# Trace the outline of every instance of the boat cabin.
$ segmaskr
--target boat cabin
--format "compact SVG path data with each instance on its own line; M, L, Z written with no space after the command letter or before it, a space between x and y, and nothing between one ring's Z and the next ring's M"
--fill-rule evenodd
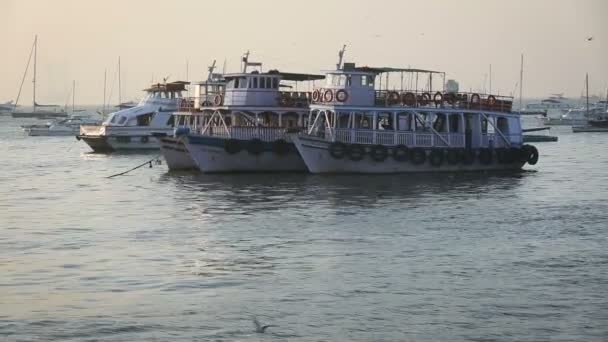
M169 83L156 84L144 90L147 94L135 107L124 109L110 114L107 119L103 122L103 126L147 126L158 127L171 126L173 122L171 113L177 110L180 103L183 97L183 92L187 90L185 87L189 82L178 81Z
M444 92L445 73L418 69L412 69L357 67L352 63L344 63L344 67L327 73L325 85L313 92L309 130L309 134L335 141L358 144L405 145L409 147L449 147L460 148L505 147L518 146L522 144L520 117L515 113L511 113L512 98L489 94L465 93L456 91ZM439 74L443 76L438 83L435 76L435 83L441 86L437 89L433 87L433 76ZM389 73L397 73L400 77L395 78L390 82Z

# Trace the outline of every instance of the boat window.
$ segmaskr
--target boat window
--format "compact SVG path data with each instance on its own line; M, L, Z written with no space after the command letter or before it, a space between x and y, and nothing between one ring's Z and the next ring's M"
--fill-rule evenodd
M411 114L407 113L398 113L397 116L397 130L404 131L411 131L412 127L412 118Z
M267 79L266 77L266 82L267 88L270 88L268 89L272 88L272 78L268 77Z
M233 79L229 81L228 80L227 87L228 88L235 88L235 80Z
M241 77L240 80L240 88L247 88L247 79L245 77Z
M394 130L393 120L392 115L393 117L392 113L388 112L384 112L382 113L378 113L377 116L377 125L376 129L381 130Z
M171 114L167 122L168 127L169 126L173 126L175 121L173 114L172 116Z
M349 113L345 112L338 112L338 117L337 128L349 128L349 122L350 120Z
M449 131L453 133L457 133L460 132L460 115L449 115L448 119L449 121Z
M118 123L120 125L124 124L127 119L125 116L120 116L120 120L119 118Z
M258 88L258 79L257 77L253 77L252 79L253 83L252 88Z
M273 83L273 85L272 83L274 89L278 89L279 87L279 80L278 78L274 78L272 79Z
M357 113L356 116L355 123L356 127L354 128L368 129L372 129L373 127L373 115L368 113Z
M509 134L508 123L508 122L507 118L503 117L498 117L496 122L497 124L497 129L504 134Z
M346 82L346 86L351 86L352 84L352 79L351 75L347 75Z
M429 130L427 126L427 115L426 113L422 113L414 116L415 127L416 131L427 131Z
M333 83L333 78L334 76L330 74L326 75L326 86L331 86Z
M240 84L239 79L240 78L235 78L234 81L234 88L239 88L239 82Z
M135 118L137 118L137 126L149 126L152 120L154 113L149 113L147 114L139 115Z
M361 78L361 85L364 86L373 87L374 85L374 76L370 75L362 75Z
M446 122L446 115L441 113L437 113L439 114L435 114L435 118L433 122L433 129L438 132L445 132Z
M264 77L260 77L260 88L266 88L266 78Z
M481 120L481 129L482 133L487 133L488 129L488 122L486 118L484 117L482 117Z

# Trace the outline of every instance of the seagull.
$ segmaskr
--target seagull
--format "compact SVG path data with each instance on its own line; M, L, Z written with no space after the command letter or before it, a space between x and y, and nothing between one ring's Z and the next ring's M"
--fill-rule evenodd
M593 36L589 36L587 39L587 41L592 41L594 37Z
M259 322L255 316L253 319L253 322L255 326L255 332L258 333L264 333L267 328L271 327L275 327L275 325L266 325L262 326Z

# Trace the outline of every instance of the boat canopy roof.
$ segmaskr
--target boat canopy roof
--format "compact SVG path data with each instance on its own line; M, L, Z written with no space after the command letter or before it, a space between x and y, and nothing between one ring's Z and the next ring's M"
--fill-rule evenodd
M355 66L355 63L344 63L342 69L336 71L352 72L371 73L378 74L392 72L418 73L440 74L444 74L444 72L431 70L422 69L414 68L406 68L384 67L356 66ZM329 72L335 72L334 70Z
M305 81L320 80L325 78L325 76L316 74L299 73L281 72L277 70L270 70L264 73L260 73L256 71L249 73L239 73L224 75L224 78L228 80L233 78L249 76L255 75L266 76L279 76L282 80L291 81Z
M167 92L186 91L185 86L189 84L190 84L190 82L182 81L174 81L176 82L164 83L158 83L153 85L146 89L144 89L144 91L151 92L160 92L164 91Z

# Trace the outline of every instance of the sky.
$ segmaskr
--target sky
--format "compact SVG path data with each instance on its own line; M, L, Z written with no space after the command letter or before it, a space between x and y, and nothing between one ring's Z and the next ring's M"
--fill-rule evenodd
M492 91L505 95L519 92L520 56L524 54L524 97L542 97L556 92L578 99L584 89L585 73L589 73L590 93L605 96L608 85L608 1L602 0L462 0L458 1L360 0L309 0L305 1L241 0L210 1L200 0L0 0L0 42L2 49L0 68L0 103L16 98L34 38L38 34L37 99L39 103L63 104L71 100L72 81L76 81L76 102L82 104L99 104L103 103L104 71L107 72L107 94L112 104L117 102L117 60L121 57L122 101L141 98L143 88L168 76L170 81L184 80L188 69L188 81L205 79L207 66L215 59L230 72L238 71L240 56L249 49L252 60L263 62L266 69L274 68L285 71L318 73L335 67L338 49L347 44L345 60L362 65L424 68L445 71L448 78L456 79L463 90L478 90L489 87L489 69L492 64ZM23 88L20 103L32 103L31 69Z

